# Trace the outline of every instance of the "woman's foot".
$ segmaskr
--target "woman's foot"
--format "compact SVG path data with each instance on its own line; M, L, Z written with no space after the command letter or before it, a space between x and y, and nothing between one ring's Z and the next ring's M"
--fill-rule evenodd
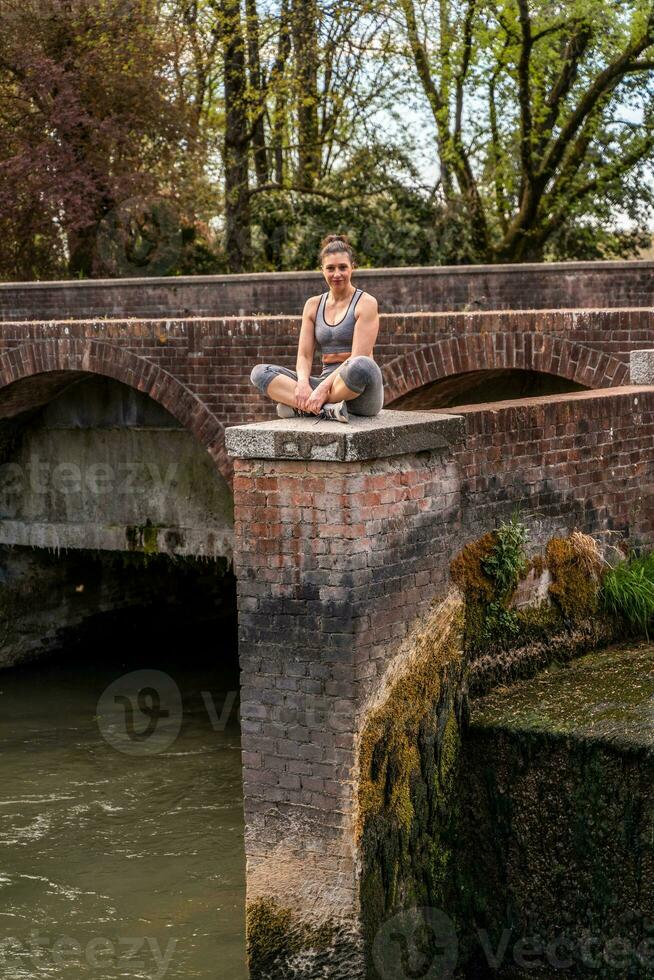
M311 413L306 412L282 403L277 403L276 409L278 418L286 419L296 417L305 418L314 418L315 416Z
M337 403L325 403L315 421L325 420L345 423L349 423L349 415L345 399Z

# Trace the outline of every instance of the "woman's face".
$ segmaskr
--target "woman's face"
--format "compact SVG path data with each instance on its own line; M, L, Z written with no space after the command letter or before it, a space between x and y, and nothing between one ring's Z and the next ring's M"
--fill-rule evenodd
M322 271L327 284L337 292L342 291L349 285L353 269L347 252L336 252L328 254L324 257L322 265Z

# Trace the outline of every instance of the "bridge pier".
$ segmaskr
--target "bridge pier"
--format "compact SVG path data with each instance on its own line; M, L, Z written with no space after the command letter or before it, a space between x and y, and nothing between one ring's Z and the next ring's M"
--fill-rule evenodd
M443 584L452 525L459 511L459 481L451 448L462 441L462 420L454 416L386 411L375 419L359 419L350 424L276 421L227 429L227 449L235 458L235 514L234 559L238 585L239 644L242 685L241 715L246 831L248 952L252 979L327 976L352 980L366 975L359 900L360 857L357 839L358 749L363 722L414 623L428 611L433 595Z

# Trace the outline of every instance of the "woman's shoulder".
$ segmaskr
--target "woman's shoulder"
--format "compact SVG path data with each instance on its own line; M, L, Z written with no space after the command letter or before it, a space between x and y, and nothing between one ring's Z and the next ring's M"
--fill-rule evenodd
M378 312L378 306L377 299L370 293L364 290L360 290L360 294L357 303L357 312L364 309L371 313L374 312Z
M310 297L306 300L303 311L303 315L308 315L312 317L316 315L319 304L324 294L317 294Z

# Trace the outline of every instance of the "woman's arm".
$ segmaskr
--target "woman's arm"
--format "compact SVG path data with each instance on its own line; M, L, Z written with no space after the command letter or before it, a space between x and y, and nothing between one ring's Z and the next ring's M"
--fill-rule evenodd
M379 326L378 304L376 298L367 293L363 293L358 302L356 312L356 317L351 356L365 356L372 357L374 345L378 336Z
M315 318L320 297L315 296L306 301L303 311L296 363L296 370L298 377L295 394L296 398L296 407L302 410L306 410L306 403L313 392L309 383L315 347Z

